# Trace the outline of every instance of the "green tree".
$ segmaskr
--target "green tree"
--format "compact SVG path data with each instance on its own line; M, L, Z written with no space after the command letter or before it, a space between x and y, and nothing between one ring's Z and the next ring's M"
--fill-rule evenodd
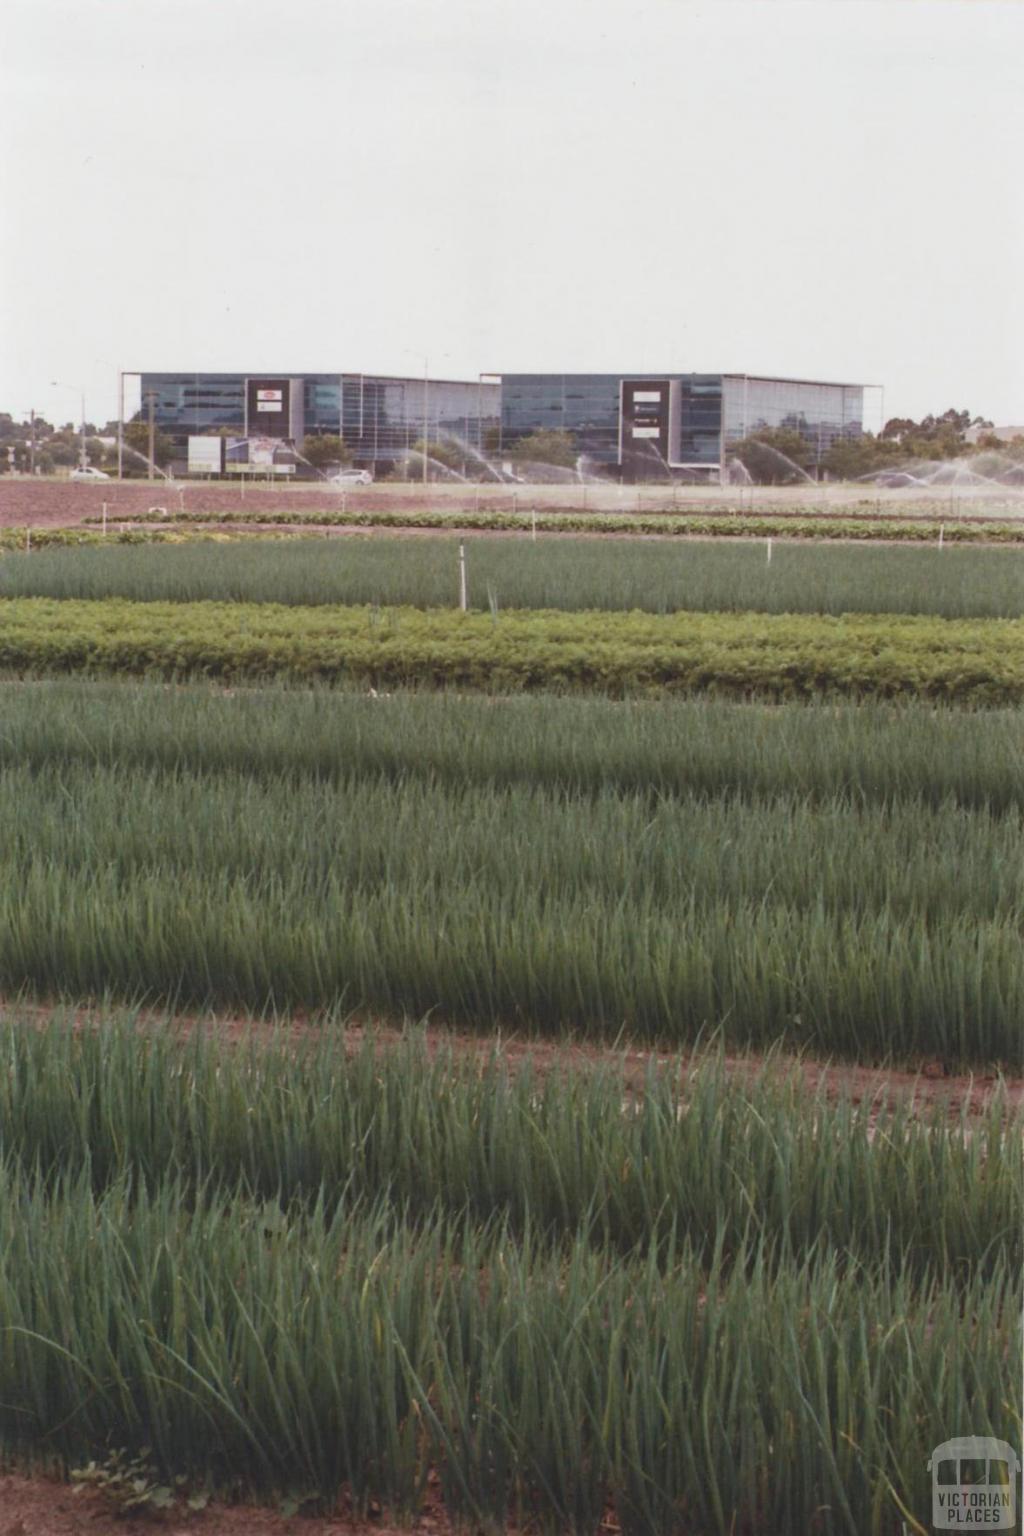
M144 460L149 461L149 429L147 421L134 421L127 424L124 429L124 443ZM154 462L158 468L164 468L170 461L174 452L173 438L157 429L154 435Z
M508 451L508 457L520 465L533 462L574 469L578 456L578 450L573 435L567 431L540 429L519 440Z
M802 482L811 472L816 460L816 448L795 427L763 428L736 443L730 450L731 455L739 460L756 483L770 485L784 485Z
M871 433L864 433L855 437L837 438L821 458L821 468L834 478L849 480L857 479L892 465L902 457L898 444L893 440L878 439Z
M320 434L305 437L301 451L303 457L317 469L323 469L333 465L348 465L352 459L352 452L341 436L330 434Z

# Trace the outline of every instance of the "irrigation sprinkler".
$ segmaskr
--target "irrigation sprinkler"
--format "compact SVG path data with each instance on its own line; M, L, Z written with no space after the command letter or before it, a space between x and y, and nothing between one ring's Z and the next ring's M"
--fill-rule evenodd
M467 590L465 548L464 543L459 543L459 607L462 612L467 611Z

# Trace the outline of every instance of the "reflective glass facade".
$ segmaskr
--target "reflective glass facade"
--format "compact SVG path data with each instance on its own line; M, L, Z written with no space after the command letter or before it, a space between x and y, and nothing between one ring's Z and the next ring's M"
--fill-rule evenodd
M864 386L857 385L730 375L723 379L724 423L724 448L763 428L789 428L797 430L823 454L837 439L858 435L864 430Z
M645 371L631 374L505 374L500 383L429 380L425 392L423 378L339 373L282 376L301 380L305 434L341 434L360 465L388 465L400 459L426 434L428 442L461 441L471 450L506 453L525 437L542 429L571 433L578 452L611 473L640 474L643 467L636 446L651 434L623 414L624 385L635 382L670 387L670 421L659 436L658 465L711 470L729 457L730 444L763 428L796 428L823 454L837 438L858 435L864 428L865 388L860 385L739 375ZM187 436L223 429L243 433L247 374L148 373L141 375L143 415L150 391L154 392L156 425L184 447Z
M722 376L718 374L641 373L626 374L572 375L557 374L503 375L501 389L501 447L507 451L520 439L542 429L572 432L580 452L598 463L616 467L620 462L620 411L623 381L657 378L679 384L673 396L679 400L678 434L673 433L673 444L678 436L678 463L713 466L719 464L722 411Z
M341 434L359 464L394 463L426 434L429 442L457 440L478 451L498 428L500 387L497 383L432 380L417 379L344 373L281 376L302 381L305 435ZM153 392L156 426L184 446L187 437L224 429L244 432L246 379L256 374L143 373L141 377L143 416L148 412L148 393Z

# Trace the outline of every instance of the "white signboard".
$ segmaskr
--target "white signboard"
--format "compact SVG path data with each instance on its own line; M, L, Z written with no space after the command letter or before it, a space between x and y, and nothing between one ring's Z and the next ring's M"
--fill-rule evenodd
M222 469L223 439L219 437L207 436L188 436L188 472L201 474L220 473Z
M648 439L657 438L661 435L659 426L638 426L634 425L632 429L632 434L634 438L644 438Z

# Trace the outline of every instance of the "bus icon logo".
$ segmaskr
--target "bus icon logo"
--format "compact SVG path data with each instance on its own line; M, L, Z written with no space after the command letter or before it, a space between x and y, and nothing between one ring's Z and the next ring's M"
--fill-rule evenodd
M1006 1442L990 1437L965 1437L950 1440L937 1446L927 1464L932 1476L932 1525L939 1530L1011 1530L1016 1528L1016 1485L1021 1463L1016 1453Z

